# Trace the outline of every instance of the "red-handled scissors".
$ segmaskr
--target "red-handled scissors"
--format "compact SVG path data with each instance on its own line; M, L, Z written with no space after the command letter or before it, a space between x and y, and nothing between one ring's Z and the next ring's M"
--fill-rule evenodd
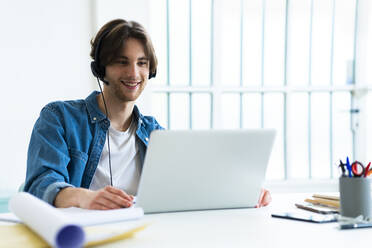
M353 173L355 177L362 177L360 176L364 175L365 170L364 166L361 162L357 161L356 160L353 164L352 162L351 168Z
M367 177L370 173L369 174L369 170L371 163L370 161L365 169L364 177Z

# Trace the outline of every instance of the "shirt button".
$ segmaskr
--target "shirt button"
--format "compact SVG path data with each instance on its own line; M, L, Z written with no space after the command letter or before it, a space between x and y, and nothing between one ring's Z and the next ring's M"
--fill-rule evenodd
M97 118L95 117L93 117L93 119L95 122Z
M145 140L146 141L148 142L149 139L146 137Z

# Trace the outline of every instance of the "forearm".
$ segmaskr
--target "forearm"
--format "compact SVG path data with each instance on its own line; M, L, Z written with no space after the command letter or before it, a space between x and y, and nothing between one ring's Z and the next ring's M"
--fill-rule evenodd
M61 190L67 187L73 187L78 185L71 184L72 180L67 167L72 161L69 150L69 146L66 142L66 138L62 123L63 117L59 114L58 110L51 105L47 105L41 112L39 117L34 126L29 145L27 159L27 170L24 191L32 194L52 205L53 205L57 195Z
M57 195L54 202L54 206L57 207L61 208L74 207L82 207L81 200L87 198L88 193L89 195L89 190L87 189L81 188L67 187L63 189L62 189Z

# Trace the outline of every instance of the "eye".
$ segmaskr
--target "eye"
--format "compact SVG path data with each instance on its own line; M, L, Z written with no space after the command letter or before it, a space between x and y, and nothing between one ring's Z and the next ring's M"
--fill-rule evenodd
M138 65L142 66L146 66L148 63L148 61L140 61L139 60Z
M119 60L115 62L118 64L122 65L126 65L129 63L125 60Z

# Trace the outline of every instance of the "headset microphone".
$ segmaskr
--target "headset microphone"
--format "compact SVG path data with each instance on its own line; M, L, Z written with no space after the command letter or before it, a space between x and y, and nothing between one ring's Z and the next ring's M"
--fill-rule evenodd
M113 186L112 171L111 161L110 144L110 137L109 129L107 129L107 139L109 162L110 181L110 185ZM103 101L106 115L106 119L108 120L108 112L105 99L104 96L101 85L100 85L98 77L97 78L97 82L99 86Z
M99 81L100 80L108 85L110 83L104 79L105 75L105 67L100 64L99 55L100 48L102 39L109 33L110 29L107 29L101 36L98 40L97 43L95 51L94 59L95 60L91 62L91 69L94 76L96 77L98 85L99 86L103 101L105 110L106 118L108 121L108 112L105 99L104 96L101 85ZM110 181L110 185L113 186L112 172L111 159L109 129L107 129L107 139L109 162Z
M93 74L97 79L97 82L99 86L103 101L106 115L106 119L108 120L108 113L106 104L103 92L99 80L103 81L106 85L110 85L108 81L104 79L105 77L105 67L101 65L99 57L102 40L104 39L111 30L112 29L106 29L101 35L98 39L97 44L95 50L94 59L91 63L91 70ZM107 139L108 151L109 161L110 181L110 185L113 186L112 174L111 159L110 149L109 128L107 131ZM150 71L149 75L149 79L150 79L156 76L156 68L153 73Z

